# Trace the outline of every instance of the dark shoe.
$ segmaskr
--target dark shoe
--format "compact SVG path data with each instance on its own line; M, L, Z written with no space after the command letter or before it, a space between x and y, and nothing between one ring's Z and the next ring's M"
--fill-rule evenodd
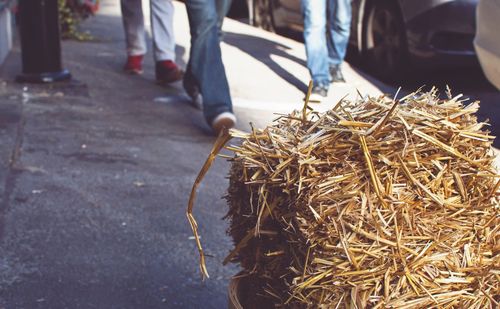
M125 71L130 74L133 74L138 75L143 73L142 67L143 55L135 55L133 56L129 56L127 57L127 61L124 67L124 71Z
M200 110L203 109L203 100L199 88L192 77L193 76L189 74L188 70L184 76L183 82L183 86L186 92L190 98L191 100L191 106L195 108Z
M309 98L309 102L320 103L327 97L328 93L328 87L324 85L317 85L315 86L314 86L311 92L311 94Z
M224 112L215 117L211 124L213 130L216 135L219 135L222 130L225 129L229 129L233 128L236 124L236 118L234 114L230 112Z
M158 61L155 66L156 78L157 82L161 84L166 84L178 81L183 78L183 72L174 62L170 60L164 61Z
M346 82L342 73L340 65L334 65L330 67L329 72L330 70L331 82L333 83L337 82L341 83L345 83Z

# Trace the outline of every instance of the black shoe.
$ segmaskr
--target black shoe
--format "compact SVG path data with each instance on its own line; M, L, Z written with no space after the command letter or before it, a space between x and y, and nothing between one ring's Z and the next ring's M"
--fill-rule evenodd
M310 102L319 103L320 103L327 97L328 93L328 87L324 85L317 85L315 86L314 86L311 92L309 99Z
M346 82L342 73L340 65L334 65L330 67L329 72L330 70L331 82L333 83L337 82L341 83L345 83Z

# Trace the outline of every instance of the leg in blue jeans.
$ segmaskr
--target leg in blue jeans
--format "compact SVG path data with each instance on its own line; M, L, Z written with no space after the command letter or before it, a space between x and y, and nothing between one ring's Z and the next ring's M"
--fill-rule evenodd
M349 39L352 13L351 0L328 0L328 17L329 21L328 38L328 47L329 65L332 66L341 64L344 60Z
M224 67L222 62L218 28L217 24L220 19L217 13L217 0L187 0L186 3L191 35L191 46L190 55L185 78L186 83L193 84L198 87L203 98L203 110L206 120L210 124L215 117L224 112L232 112L232 103Z
M307 58L307 65L314 83L314 85L324 85L328 87L330 80L328 61L328 52L326 35L327 13L327 0L301 0L302 10L304 21L304 35Z

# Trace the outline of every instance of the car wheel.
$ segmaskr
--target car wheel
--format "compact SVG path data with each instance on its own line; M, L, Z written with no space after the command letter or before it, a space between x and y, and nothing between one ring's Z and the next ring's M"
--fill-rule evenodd
M275 29L272 13L272 9L271 5L270 0L253 0L254 18L253 22L255 26L271 32L276 32L276 27Z
M247 1L243 0L233 0L229 10L227 14L227 18L228 17L235 19L248 17L248 12Z
M394 2L382 0L372 2L367 11L363 29L363 51L364 59L369 70L379 78L390 81L395 80L403 76L407 69L408 61L408 52L405 29L405 25L398 6Z

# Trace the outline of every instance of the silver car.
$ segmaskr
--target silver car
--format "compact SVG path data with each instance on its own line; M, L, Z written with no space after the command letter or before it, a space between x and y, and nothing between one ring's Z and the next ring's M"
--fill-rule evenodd
M350 42L355 51L361 55L365 64L374 74L383 79L393 79L401 76L411 69L462 67L478 65L473 43L475 28L475 9L479 0L352 0L353 13ZM270 31L279 32L285 30L303 31L303 27L300 0L246 0L249 10L249 19L252 24Z

